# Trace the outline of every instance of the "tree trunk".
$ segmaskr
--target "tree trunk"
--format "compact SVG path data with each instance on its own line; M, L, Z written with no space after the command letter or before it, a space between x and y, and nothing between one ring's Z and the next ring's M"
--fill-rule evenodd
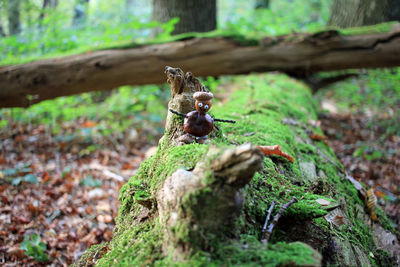
M81 27L85 24L87 15L88 9L89 0L78 0L77 4L74 7L74 14L72 24L75 27Z
M391 21L400 20L400 2L397 0L335 0L331 10L331 15L328 24L333 26L337 26L342 28L351 27L356 27L368 25L372 25L384 22Z
M177 34L189 32L207 32L216 29L216 0L153 0L153 14L152 19L156 21L166 22L175 17L179 17L179 21L176 25L172 34ZM154 33L156 34L160 32L160 29L156 29Z
M313 34L296 34L284 36L267 37L260 41L252 40L246 40L244 36L203 38L187 38L183 40L169 43L128 48L98 51L62 58L45 60L14 66L0 67L0 107L25 106L59 96L91 91L109 90L124 85L158 84L166 81L161 71L165 65L178 65L194 71L200 76L217 76L227 74L240 74L252 72L277 71L287 72L299 76L309 75L319 71L341 70L352 68L372 68L400 66L400 27L391 32L363 35L344 35L335 31L330 31ZM26 99L30 94L30 101Z
M43 0L41 12L40 10L39 21L40 28L42 26L42 22L44 18L46 10L46 8L50 5L50 1L52 0Z
M8 16L9 30L9 34L12 35L18 34L21 30L20 23L20 0L14 0L8 2Z
M371 205L365 205L364 190L360 184L350 182L337 159L324 142L312 140L307 132L321 132L308 122L317 118L312 96L304 85L283 75L259 75L236 79L231 88L238 88L223 106L213 107L213 113L217 118L238 120L236 124L220 124L212 135L211 144L194 144L178 145L184 132L181 118L169 111L167 119L165 136L160 140L156 155L143 162L135 176L121 189L119 214L111 243L91 247L74 266L88 266L95 264L102 266L116 265L137 266L174 266L180 263L186 266L385 266L400 264L399 253L400 245L387 218L381 209ZM167 68L166 72L172 95L168 108L184 113L194 110L193 92L205 90L200 82L190 73L185 73L179 69ZM293 163L280 156L264 157L257 146L281 144L283 150L295 158ZM268 240L264 239L262 229L266 221L271 234ZM373 222L368 212L377 214L379 220ZM267 210L271 210L272 219L266 220Z
M5 37L6 35L5 30L4 30L1 18L2 12L2 3L0 3L0 37Z
M50 3L50 5L52 9L56 9L58 5L58 0L51 0Z
M255 9L268 9L270 5L270 0L256 0L255 7Z

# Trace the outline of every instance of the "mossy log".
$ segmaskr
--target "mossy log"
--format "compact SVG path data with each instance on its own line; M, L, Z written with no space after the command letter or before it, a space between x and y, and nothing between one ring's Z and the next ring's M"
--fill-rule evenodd
M282 74L265 75L254 75L236 78L233 87L237 88L223 105L213 106L213 115L237 120L236 124L221 124L208 144L196 144L177 145L179 136L182 132L182 119L170 113L167 122L165 135L161 140L156 154L142 163L138 172L122 189L120 195L121 204L112 242L91 247L74 266L322 266L395 266L400 264L398 252L400 247L392 226L381 209L376 207L377 221L371 220L362 198L352 183L345 177L340 164L330 148L323 142L310 139L306 131L321 132L310 120L317 120L316 109L309 89L305 85ZM195 109L190 94L202 88L201 83L189 73L185 74L179 69L169 68L167 72L173 97L168 105L181 113ZM269 206L273 201L277 204L272 214L295 196L298 200L285 211L273 231L268 244L261 242L262 230ZM293 163L279 156L264 157L255 146L280 144L284 151L295 157Z
M91 91L109 90L125 85L159 84L165 81L162 71L165 65L178 66L193 71L198 76L217 76L227 74L243 74L253 72L278 71L290 73L299 76L310 75L316 72L360 68L394 67L400 65L400 31L399 24L384 27L384 32L365 34L372 31L370 27L359 29L351 34L345 34L335 30L331 30L308 34L300 33L254 39L232 34L228 36L220 35L181 36L181 39L168 43L115 48L70 56L36 61L20 65L0 67L0 107L28 106L47 99Z

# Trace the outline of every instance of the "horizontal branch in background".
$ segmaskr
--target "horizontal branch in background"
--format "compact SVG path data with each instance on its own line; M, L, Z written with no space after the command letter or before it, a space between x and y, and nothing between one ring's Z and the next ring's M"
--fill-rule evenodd
M105 50L85 53L72 56L36 61L20 65L0 67L0 107L25 107L43 100L63 96L92 91L110 90L123 85L159 84L166 81L163 72L165 65L178 66L184 69L189 69L197 76L217 76L227 74L243 74L252 72L281 71L300 76L322 71L328 71L358 68L372 68L400 66L400 26L390 32L359 35L345 35L333 30L310 34L298 33L289 35L265 38L258 42L252 42L242 43L236 39L228 37L188 38L163 44L145 45L133 48Z

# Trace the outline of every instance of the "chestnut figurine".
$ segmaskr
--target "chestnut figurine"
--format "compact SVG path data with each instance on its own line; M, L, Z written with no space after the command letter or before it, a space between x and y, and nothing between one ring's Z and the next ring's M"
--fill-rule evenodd
M184 117L184 131L191 135L196 137L196 140L202 139L206 139L208 134L214 129L214 123L215 121L231 123L235 123L235 121L231 120L215 119L207 114L212 105L213 94L209 92L202 91L194 93L193 98L196 100L195 104L196 110L185 114L170 109L170 112L180 116Z

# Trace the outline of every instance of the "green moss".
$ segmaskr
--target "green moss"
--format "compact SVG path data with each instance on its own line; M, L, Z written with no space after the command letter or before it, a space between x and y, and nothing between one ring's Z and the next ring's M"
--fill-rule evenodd
M302 243L285 243L280 241L292 241L301 240L300 235L287 236L284 228L277 228L267 249L259 241L267 211L273 200L277 203L273 215L294 196L300 200L285 211L281 219L290 226L291 222L310 225L311 229L318 229L315 238L334 236L343 240L347 240L367 253L376 249L369 225L359 218L354 209L365 206L353 185L342 176L337 167L319 153L323 153L334 162L338 162L332 151L323 142L303 143L309 137L303 127L283 124L281 119L290 118L306 125L310 119L317 120L316 108L309 89L302 83L291 79L284 75L253 75L235 78L235 83L242 89L235 91L225 105L212 107L215 118L235 119L237 124L218 124L221 131L210 143L217 146L230 146L249 142L256 145L281 145L282 149L294 157L294 164L279 156L265 157L263 167L243 190L244 200L242 212L238 219L228 227L220 230L221 235L216 238L215 233L197 232L204 237L191 236L194 231L190 231L191 222L183 221L175 227L177 242L204 240L205 235L209 241L207 252L199 250L184 264L173 263L170 257L162 254L163 233L156 214L143 222L137 221L143 208L137 201L155 199L155 194L166 178L179 168L192 170L198 161L203 159L210 145L194 144L167 148L162 142L155 156L142 163L137 173L121 190L120 199L121 203L114 237L109 246L110 250L97 264L104 266L112 265L201 266L239 265L244 266L273 266L294 263L309 263L313 262L312 251ZM326 214L329 207L322 207L315 199L322 198L336 204L345 199L346 217L350 223L339 228L330 226L322 216ZM217 194L207 188L185 195L181 205L188 207L184 212L191 212L193 217L201 219L205 212L201 208L211 194ZM299 161L315 163L317 173L323 172L325 177L318 177L317 182L311 182L300 172ZM210 172L203 181L206 185L217 181ZM381 218L387 218L382 214L377 214Z
M290 243L279 242L274 244L269 244L267 250L265 245L260 242L252 236L243 236L240 242L235 242L223 244L216 252L214 258L218 259L213 263L217 266L225 265L232 266L288 266L296 264L297 265L315 264L315 260L313 257L313 251L307 246L300 242Z
M108 246L108 245L107 241L106 243L95 245L90 246L86 251L85 253L78 261L71 265L73 267L87 266L91 266L95 264L97 260L97 258L100 258L102 254L102 251L106 251Z
M389 32L399 25L400 24L396 21L392 21L394 22L388 22L375 25L359 27L350 28L344 29L340 29L340 32L345 35L358 35L367 34L380 33Z

